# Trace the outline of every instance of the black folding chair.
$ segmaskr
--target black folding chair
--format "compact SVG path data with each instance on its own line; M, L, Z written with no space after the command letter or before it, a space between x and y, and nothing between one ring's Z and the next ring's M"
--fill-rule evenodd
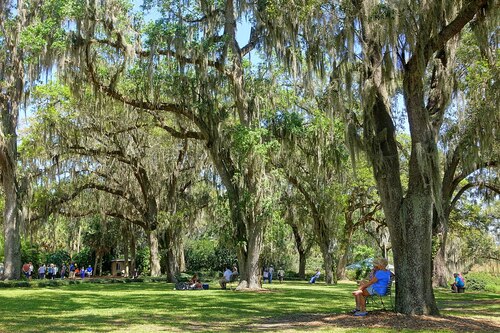
M384 297L386 300L388 296L390 303L391 308L389 309L394 310L394 304L392 294L392 287L394 280L394 276L391 276L391 278L389 281L385 294L381 295L377 294L370 295L366 297L366 302L367 306L370 305L375 305L378 303L380 303L383 309L387 311L384 301Z

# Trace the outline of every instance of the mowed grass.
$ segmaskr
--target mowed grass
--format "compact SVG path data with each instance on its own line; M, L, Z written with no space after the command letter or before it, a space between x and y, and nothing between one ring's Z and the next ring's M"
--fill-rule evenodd
M175 291L172 284L163 283L93 284L88 283L50 288L20 288L0 290L0 332L126 332L326 332L450 332L450 325L444 325L442 330L438 327L410 328L392 327L391 320L382 326L376 324L383 319L384 313L375 311L366 318L355 318L346 313L354 307L351 292L356 286L351 283L340 283L334 287L322 284L310 285L304 282L287 282L282 284L264 285L270 291L256 292L240 292L213 288L213 283L210 290ZM500 316L500 295L483 293L453 294L443 290L436 290L436 296L443 315L457 316L463 319L465 324L459 331L467 331L464 327L474 327L475 323L487 319L489 323L484 331L500 329L500 322L494 318Z

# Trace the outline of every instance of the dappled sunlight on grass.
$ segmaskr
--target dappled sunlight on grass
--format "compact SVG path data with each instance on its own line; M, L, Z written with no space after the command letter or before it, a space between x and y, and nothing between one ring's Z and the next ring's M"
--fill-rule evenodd
M385 318L385 326L379 327L377 317L372 317L368 328L366 318L354 318L346 312L354 306L351 291L355 289L354 283L340 283L334 287L321 284L310 285L304 282L288 282L281 284L263 285L267 290L260 292L241 292L217 289L184 291L175 291L172 284L160 283L100 284L81 284L42 289L4 289L0 295L0 332L31 332L35 327L38 332L67 331L90 332L128 331L137 332L184 332L188 331L205 332L265 332L272 331L289 332L308 331L323 332L361 332L365 330L387 332L391 331L393 318ZM499 311L499 295L479 294L450 295L444 291L436 290L436 297L445 315L463 315L468 318L487 317ZM469 327L475 327L473 322L468 322Z

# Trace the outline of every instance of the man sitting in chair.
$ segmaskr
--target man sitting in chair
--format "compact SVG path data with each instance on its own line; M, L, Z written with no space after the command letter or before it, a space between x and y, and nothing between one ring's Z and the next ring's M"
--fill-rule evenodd
M352 293L354 295L356 302L356 308L354 311L355 316L367 316L366 307L366 297L374 294L381 295L385 295L387 291L387 288L391 279L391 272L386 269L388 263L387 259L383 258L378 259L374 260L374 266L375 271L373 277L369 281L365 283L361 283L357 290Z

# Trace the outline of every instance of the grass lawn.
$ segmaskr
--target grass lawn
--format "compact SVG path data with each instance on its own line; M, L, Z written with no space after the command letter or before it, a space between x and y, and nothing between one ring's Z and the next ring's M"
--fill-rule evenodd
M416 317L399 315L375 309L367 317L357 318L347 313L353 306L353 298L350 293L356 285L350 283L340 283L334 287L322 284L310 285L304 282L288 282L281 284L273 282L268 291L258 292L240 292L216 289L189 291L175 291L172 284L163 283L91 284L87 283L49 288L18 288L0 289L0 332L123 332L311 332L500 332L500 294L476 293L455 294L442 290L436 290L436 297L443 317L420 316Z

